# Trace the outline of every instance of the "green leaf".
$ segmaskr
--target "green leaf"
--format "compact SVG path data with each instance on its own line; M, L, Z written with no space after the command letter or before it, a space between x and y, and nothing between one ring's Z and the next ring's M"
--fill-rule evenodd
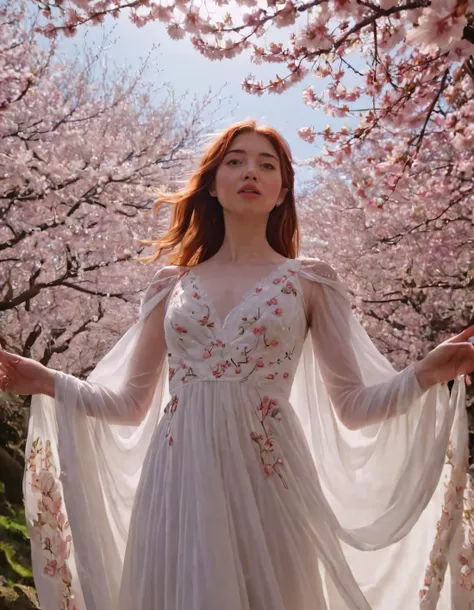
M22 565L15 560L16 551L12 546L4 542L0 542L0 551L3 551L6 559L13 571L23 578L32 578L32 570L29 568Z

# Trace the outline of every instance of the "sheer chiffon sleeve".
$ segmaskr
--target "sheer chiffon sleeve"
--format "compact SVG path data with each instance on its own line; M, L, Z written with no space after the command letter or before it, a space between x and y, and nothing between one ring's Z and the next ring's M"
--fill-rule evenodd
M164 333L164 319L166 298L176 280L176 268L171 267L162 269L156 274L141 300L139 321L141 326L140 331L135 333L133 344L128 340L132 338L127 335L115 346L114 353L110 353L96 368L87 381L80 380L73 376L57 371L55 379L55 396L58 402L63 404L66 396L73 394L75 398L74 406L70 405L66 408L78 408L90 416L106 420L110 423L125 425L139 425L148 413L164 360L166 349ZM117 375L112 377L110 368L113 356L117 359L115 364ZM106 371L106 377L102 378L102 370Z
M412 363L399 373L378 350L352 311L349 292L329 265L309 258L301 263L300 278L311 281L312 307L307 313L311 326L308 332L293 387L291 400L303 426L338 535L345 547L348 560L368 598L374 594L374 574L384 574L400 591L393 590L393 600L405 588L422 588L424 572L442 513L445 486L451 467L446 467L445 458L449 443L453 455L452 461L455 468L465 468L467 457L467 419L465 407L465 384L463 376L455 380L451 392L445 384L438 384L425 390L420 387ZM400 571L400 561L413 566L416 556L418 572L411 575ZM454 531L459 525L462 504L457 510L457 518L450 526Z
M138 320L97 365L85 381L61 372L56 374L54 399L43 395L33 396L26 448L26 466L23 485L26 517L31 540L33 572L41 607L96 610L112 610L118 593L132 507L143 463L154 431L168 400L166 351L163 324L167 301L182 270L176 266L159 270L142 297Z
M341 313L337 320L337 334L334 333L334 321L327 289L321 283L313 283L312 288L311 335L314 352L319 364L323 379L336 413L341 421L348 429L355 430L382 422L387 419L406 413L417 399L421 398L425 391L421 388L414 371L414 364L408 365L404 370L381 381L367 386L364 382L351 339L351 306L348 300L340 301ZM324 271L325 276L336 282L337 277L333 269L328 266ZM340 343L339 338L344 338L344 342Z

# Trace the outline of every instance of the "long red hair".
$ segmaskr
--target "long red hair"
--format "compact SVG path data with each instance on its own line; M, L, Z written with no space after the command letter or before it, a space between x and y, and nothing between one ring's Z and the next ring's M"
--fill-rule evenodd
M299 250L299 231L294 196L294 171L290 149L285 139L273 128L266 126L257 126L256 120L245 120L234 124L220 134L204 154L197 170L193 173L186 186L178 192L161 194L154 204L154 218L163 203L174 205L173 215L168 231L160 239L140 240L141 245L156 247L153 255L139 258L139 260L148 263L156 261L163 251L170 251L168 259L170 265L194 266L208 259L218 252L223 243L225 230L223 210L218 200L210 195L209 189L215 177L216 172L232 142L239 134L251 132L259 134L267 138L278 154L282 176L282 186L288 189L287 195L281 205L270 212L267 224L266 237L271 247L286 258L296 258Z

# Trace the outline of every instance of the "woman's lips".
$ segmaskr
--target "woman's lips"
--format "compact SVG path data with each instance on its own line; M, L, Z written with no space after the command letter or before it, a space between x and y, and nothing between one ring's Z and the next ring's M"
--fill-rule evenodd
M242 197L252 199L261 196L259 193L253 192L248 192L242 191L238 194Z

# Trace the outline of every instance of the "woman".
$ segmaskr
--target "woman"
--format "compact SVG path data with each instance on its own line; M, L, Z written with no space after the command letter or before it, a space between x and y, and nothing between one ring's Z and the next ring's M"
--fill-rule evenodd
M291 156L285 141L273 130L246 120L227 129L208 150L185 189L163 199L176 205L170 230L156 245L155 261L163 250L171 250L170 265L159 270L142 299L139 319L85 381L5 352L1 354L3 389L22 394L34 394L28 438L24 493L31 538L35 579L42 607L96 610L409 610L418 606L418 596L442 504L444 458L450 437L456 467L465 468L464 376L474 369L473 326L438 346L420 361L398 373L376 349L352 313L347 292L330 266L316 259L297 259L298 237ZM423 593L435 608L440 589L436 583ZM446 584L441 608L451 608L450 593ZM446 381L455 379L450 395Z

